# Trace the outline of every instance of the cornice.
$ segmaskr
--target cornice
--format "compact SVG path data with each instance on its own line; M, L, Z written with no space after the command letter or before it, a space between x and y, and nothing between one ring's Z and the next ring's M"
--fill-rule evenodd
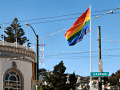
M36 55L32 49L28 47L22 45L18 45L18 43L16 48L16 44L12 43L4 42L4 44L1 40L0 45L0 57L6 58L9 57L21 57L22 56L27 57L25 56L32 58L34 61L36 59Z

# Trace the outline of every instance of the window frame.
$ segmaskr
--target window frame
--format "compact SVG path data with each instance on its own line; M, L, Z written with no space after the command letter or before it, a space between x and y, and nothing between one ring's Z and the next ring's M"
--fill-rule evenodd
M17 80L17 82L15 81L16 83L15 84L17 84L17 87L19 87L19 84L18 83L20 83L20 89L19 88L15 88L15 90L24 90L24 79L23 79L23 76L22 73L20 72L21 71L15 68L11 68L11 69L9 69L5 72L4 77L3 77L4 79L3 79L3 90L5 90L6 87L5 87L5 84L7 82L9 83L9 79L11 76L14 76L15 78L18 79L18 77L17 76L19 76L19 80ZM9 76L8 76L8 81L6 80L6 75L9 74ZM16 75L13 74L10 74L10 72L15 72L16 73ZM15 82L11 80L11 82ZM9 90L9 87L8 90ZM20 81L19 81L20 80Z

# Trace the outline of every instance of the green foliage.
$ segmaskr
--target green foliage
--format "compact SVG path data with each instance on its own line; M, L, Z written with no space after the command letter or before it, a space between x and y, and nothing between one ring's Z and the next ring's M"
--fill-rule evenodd
M118 70L114 75L114 73L110 76L109 81L109 82L111 86L119 86L120 88L120 81L119 83L120 75L120 70Z
M7 36L4 35L1 35L2 39L3 37L4 36L4 39L5 41L13 43L16 42L16 37L17 39L17 43L21 45L22 45L26 42L30 40L26 39L28 38L24 36L25 34L24 30L22 29L20 24L17 18L14 18L13 22L12 23L9 27L7 27L5 31L4 31ZM28 43L28 47L29 45L31 43Z
M71 89L74 90L75 90L75 86L77 81L77 79L75 75L75 73L74 73L70 75L69 78L70 83L69 84Z
M68 89L67 88L67 83L66 85L67 78L65 73L64 75L64 73L66 69L66 66L65 68L64 64L62 60L59 64L54 67L53 73L49 73L49 77L47 78L47 82L53 90L70 90Z
M45 85L41 86L39 90L54 90L48 86L43 86Z
M75 75L75 73L71 74L69 77L69 79L70 83L66 83L67 81L67 74L65 74L66 66L65 68L64 64L62 60L58 65L55 66L53 71L48 73L48 75L46 79L47 85L43 86L40 87L40 90L71 90L69 89L75 90L75 86L77 81L77 79Z
M108 77L103 77L104 83L105 86L108 82Z

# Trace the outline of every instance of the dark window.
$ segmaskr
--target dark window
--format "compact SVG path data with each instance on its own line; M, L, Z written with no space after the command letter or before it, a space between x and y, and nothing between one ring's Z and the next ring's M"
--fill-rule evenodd
M15 71L9 71L5 76L5 82L4 80L5 84L5 89L3 90L22 90L21 87L22 89L21 84L21 78L19 74Z

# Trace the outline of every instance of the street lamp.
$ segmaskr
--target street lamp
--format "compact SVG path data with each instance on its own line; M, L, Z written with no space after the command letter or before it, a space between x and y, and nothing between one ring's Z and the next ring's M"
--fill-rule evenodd
M35 62L36 68L36 76L35 80L38 80L39 78L38 72L39 60L39 53L38 49L39 51L39 46L38 45L39 41L38 37L39 37L36 33L32 26L28 23L26 23L26 26L30 26L34 33L36 37L36 64Z

